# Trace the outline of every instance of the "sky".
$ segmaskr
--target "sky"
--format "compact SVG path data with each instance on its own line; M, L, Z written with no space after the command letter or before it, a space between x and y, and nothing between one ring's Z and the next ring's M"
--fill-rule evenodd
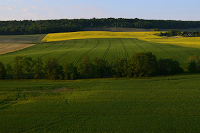
M45 20L50 19L48 20L57 19L78 19L82 18L87 19L94 18L133 18L159 20L173 20L200 21L200 0L0 0L0 21L11 20Z

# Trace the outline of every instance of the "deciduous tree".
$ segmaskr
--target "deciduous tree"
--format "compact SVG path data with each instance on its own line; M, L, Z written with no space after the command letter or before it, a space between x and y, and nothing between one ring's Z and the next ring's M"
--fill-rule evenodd
M82 77L83 78L88 78L92 77L93 73L93 66L90 61L88 56L86 55L85 54L79 65L77 71Z
M77 68L72 64L74 63L67 64L69 63L65 62L63 67L64 79L75 80L77 76Z
M23 57L21 56L16 56L14 59L14 73L13 77L16 79L23 79L24 78L23 67L23 62L22 61Z
M57 60L55 59L57 58L48 58L45 65L45 69L43 70L45 70L45 74L46 78L54 80L57 79L62 79L62 72L61 74L62 70L61 71L62 67L60 66L59 65Z
M2 62L0 60L0 79L4 79L6 75L6 71L4 66Z
M30 78L31 79L33 75L34 62L31 57L24 57L22 60L23 67L23 71L25 75L25 78Z
M41 58L40 57L36 59L38 60L35 61L34 74L35 72L34 78L36 79L40 79L44 77L43 74L43 63Z

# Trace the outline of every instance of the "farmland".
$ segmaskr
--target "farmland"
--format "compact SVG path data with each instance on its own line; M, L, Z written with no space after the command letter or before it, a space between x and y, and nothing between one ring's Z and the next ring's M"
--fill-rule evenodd
M16 43L14 44L19 43L38 43L47 35L45 34L38 34L34 35L1 35L0 38L0 43Z
M81 31L83 32L78 32L60 33L55 33L49 34L43 38L43 42L61 41L65 40L82 39L102 38L132 38L136 39L150 42L159 43L170 44L179 46L186 47L200 48L200 37L179 37L181 36L173 37L163 37L157 36L155 35L159 33L158 31L154 31L132 32L117 32L99 31Z
M8 80L0 81L0 132L72 132L199 132L200 130L199 124L200 118L200 103L199 99L200 95L199 80L200 80L199 75L178 75L180 76L161 77L142 79L132 79L128 78L114 79L83 80L69 81L31 80L18 80L12 81Z
M162 38L154 35L155 34L160 32L118 32L100 31L80 31L82 32L77 32L59 33L53 33L49 34L42 39L43 42L61 41L65 40L82 39L100 38L136 38L142 40L144 40L146 38Z
M19 50L32 46L36 43L42 42L41 41L45 36L45 34L39 34L37 35L4 35L0 36L0 55L3 54L16 51Z
M63 41L51 42L47 42L39 43L35 45L25 49L10 53L0 55L0 60L5 64L10 63L8 64L13 64L13 59L17 56L31 57L34 59L41 57L44 62L47 58L51 58L56 57L62 65L66 60L69 63L73 63L76 65L78 65L85 54L87 54L92 61L97 57L105 59L110 63L114 61L117 55L120 59L124 57L126 58L130 56L136 52L141 52L150 51L155 54L157 58L164 58L171 57L175 59L184 67L187 65L187 59L189 56L196 55L200 56L200 49L191 47L183 47L166 43L162 43L147 41L140 40L133 38L96 38L92 39L79 39Z
M196 74L192 75L188 74L165 77L143 78L115 78L99 79L77 80L73 81L65 80L0 80L0 132L79 132L170 132L199 132L200 110L200 103L199 99L200 95L200 86L199 88L200 75ZM106 60L110 63L115 60L116 56L126 58L137 52L142 52L151 51L158 59L161 58L171 57L179 61L182 67L187 67L187 58L192 55L196 55L200 56L199 41L199 37L191 38L165 38L153 35L158 32L74 32L68 33L50 34L43 39L43 42L38 41L35 45L27 48L10 53L0 55L0 60L5 64L13 64L13 60L16 56L31 57L34 59L41 57L43 61L50 57L54 57L58 59L59 63L62 64L66 61L73 63L77 66L86 53L92 61L96 57L102 58ZM17 40L21 43L21 39ZM31 42L34 42L34 38Z

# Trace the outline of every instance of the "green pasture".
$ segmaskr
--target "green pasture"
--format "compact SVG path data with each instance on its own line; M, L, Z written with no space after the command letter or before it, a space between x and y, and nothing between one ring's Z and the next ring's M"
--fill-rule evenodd
M2 55L0 55L0 61L6 64L13 64L13 61L16 56L24 56L24 57L28 56L34 59L41 57L44 62L45 62L47 58L56 57L61 65L66 61L74 63L76 65L78 65L85 54L89 56L90 60L92 61L97 57L105 59L109 62L113 62L117 56L120 58L126 58L130 56L136 52L149 51L156 55L158 59L162 58L166 58L170 57L176 59L180 63L182 67L187 67L187 59L189 56L196 55L200 56L200 49L196 48L183 47L169 44L165 44L149 42L139 40L132 38L117 38L115 39L93 39L77 40L73 40L57 42L39 43L33 46L26 48L25 49Z
M1 35L0 38L0 43L37 43L41 42L41 40L47 35L45 34L35 34L33 35Z
M200 75L185 75L139 79L126 78L110 79L82 80L70 81L31 80L0 80L0 133L13 132L28 132L46 133L53 132L75 132L79 133L86 132L118 132L122 133L131 132L153 132L157 133L164 132L200 132L200 128L199 124L200 120L200 85L199 87Z

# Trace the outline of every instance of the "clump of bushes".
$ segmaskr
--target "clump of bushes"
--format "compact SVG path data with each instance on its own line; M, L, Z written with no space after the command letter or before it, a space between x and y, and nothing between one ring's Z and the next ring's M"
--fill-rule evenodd
M187 68L188 70L188 72L195 73L200 72L200 57L196 56L198 55L195 55L188 57L188 62L189 64Z
M160 59L158 62L158 71L159 75L169 75L177 73L182 73L183 71L183 70L180 66L179 62L175 60L174 60L171 58L167 58L165 59Z

